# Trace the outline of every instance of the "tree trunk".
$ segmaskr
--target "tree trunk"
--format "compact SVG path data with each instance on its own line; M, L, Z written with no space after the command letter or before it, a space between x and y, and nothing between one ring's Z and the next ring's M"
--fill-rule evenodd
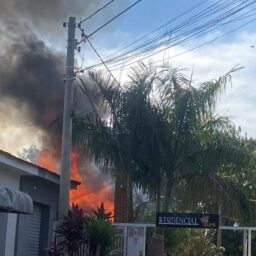
M133 203L133 187L132 182L128 174L127 188L128 198L128 221L129 223L133 223L134 221Z
M161 200L161 192L160 183L157 189L156 198L156 213L160 212Z
M116 179L115 184L115 192L114 213L114 222L117 223L124 223L133 222L133 198L132 183L127 173L122 171L116 171L115 175Z
M163 210L165 212L167 212L169 209L171 198L173 184L171 183L173 182L167 181L166 188L166 192L164 197Z

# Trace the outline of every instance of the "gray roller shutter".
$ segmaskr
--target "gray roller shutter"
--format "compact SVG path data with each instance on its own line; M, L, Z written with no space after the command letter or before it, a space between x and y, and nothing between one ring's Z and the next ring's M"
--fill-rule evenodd
M38 204L34 203L34 209L33 214L29 216L28 232L27 237L27 251L26 256L38 256L40 251L40 236L42 217L42 206L41 206Z

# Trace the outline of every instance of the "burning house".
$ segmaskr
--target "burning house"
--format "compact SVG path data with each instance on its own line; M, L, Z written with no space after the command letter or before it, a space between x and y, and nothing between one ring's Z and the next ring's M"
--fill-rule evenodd
M52 240L54 224L57 220L58 201L59 191L59 175L36 165L20 159L4 151L0 151L0 187L5 189L0 189L0 256L29 256L38 255L42 256L47 255L48 242ZM77 189L79 182L71 180L71 189Z
M2 7L0 11L1 31L4 36L0 38L1 49L0 54L1 58L0 69L0 139L1 149L15 154L25 148L35 144L40 152L37 158L29 159L33 164L15 157L3 151L0 152L0 185L22 192L29 195L34 205L34 215L18 215L14 213L1 213L0 224L0 255L9 256L15 255L19 256L38 255L36 254L28 253L31 236L21 235L28 232L29 222L37 223L36 233L40 225L43 240L37 237L37 246L33 251L44 250L52 234L53 222L57 217L60 148L61 144L61 131L56 124L62 117L64 90L64 84L63 80L65 57L63 53L56 51L53 47L49 47L49 39L56 39L56 31L62 31L62 22L71 13L77 14L82 11L83 16L90 12L90 6L93 10L100 1L88 1L88 10L81 9L85 2L80 0L76 4L72 4L72 10L66 1L47 1L44 10L38 1L18 1L14 0L6 1L0 0ZM79 181L81 185L76 182L72 182L72 187L77 189L70 192L70 203L75 203L86 210L91 210L103 202L107 211L114 211L114 179L101 173L98 168L83 155L73 149L72 158L72 179ZM78 105L75 97L74 107L80 107L79 111L90 111L90 107L88 102L84 97L82 103ZM63 49L66 39L66 34L64 29L61 36ZM124 191L125 186L119 184L116 195ZM119 200L123 205L124 200Z
M17 145L22 138L25 144L29 144L37 135L41 145L39 149L39 156L31 161L42 167L46 168L58 174L59 166L61 139L61 130L58 125L62 117L64 90L64 83L63 79L64 67L64 56L53 51L34 35L27 31L22 30L24 35L16 43L12 41L12 45L5 46L11 53L12 58L8 58L4 55L4 66L0 66L0 75L1 79L0 88L1 93L0 98L0 113L6 113L8 108L10 115L4 115L2 119L2 127L0 123L0 131L19 128L18 133L14 132L8 137L8 141L16 135L15 140L13 144ZM92 209L104 202L105 208L113 212L113 181L105 175L101 174L97 168L84 156L73 150L72 157L72 172L71 176L82 183L76 192L71 192L70 198L73 203L79 203L80 206L86 209ZM82 102L79 106L79 111L82 104L83 110L90 111L90 106L87 100L82 97ZM35 134L30 135L25 132L32 127ZM0 134L0 142L5 140ZM7 66L12 67L9 69L4 68ZM24 123L24 129L21 128Z

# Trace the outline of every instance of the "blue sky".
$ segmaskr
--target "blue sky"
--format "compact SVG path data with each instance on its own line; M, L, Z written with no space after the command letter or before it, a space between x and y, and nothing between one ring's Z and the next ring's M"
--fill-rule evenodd
M137 37L149 32L175 18L184 12L189 10L194 7L200 5L200 6L173 22L173 26L176 24L180 24L184 19L189 17L208 7L216 1L210 0L192 0L194 1L184 0L175 1L167 0L160 0L156 1L150 0L143 0L115 21L108 27L99 32L94 36L95 40L100 45L102 44L106 46L121 45L125 44ZM110 7L114 16L117 13L136 1L130 0L124 4L115 8L115 3L114 1ZM104 11L103 11L89 22L89 32L94 31L95 24L100 25L97 21L104 16ZM246 29L248 31L252 30L255 26L256 21L252 24L247 26ZM221 40L233 39L236 33L234 33ZM242 24L242 22L237 22L236 25ZM108 20L103 18L102 22ZM224 25L221 30L225 30ZM113 34L108 34L110 30ZM226 26L227 28L231 28L230 26ZM170 27L167 25L166 29ZM253 8L255 8L254 4Z
M256 33L255 29L256 21L212 43L196 50L169 60L171 64L178 67L188 69L189 73L194 66L194 79L196 83L216 78L224 74L237 65L246 67L242 70L233 74L233 82L232 86L228 86L227 91L218 105L217 113L229 116L236 126L241 126L243 133L256 138L256 129L254 129L254 124L256 116L256 86L254 86L256 79L255 70L256 48L250 47L256 44ZM110 52L119 49L124 45L126 45L143 35L162 25L202 2L201 0L193 1L184 0L176 1L160 0L156 1L144 0L113 23L111 27L99 32L93 37L92 41L94 45L103 57L106 59ZM171 56L179 54L210 40L245 23L245 22L256 17L255 15L247 20L242 20L230 25L226 25L208 34L177 46L171 48L164 54ZM172 27L181 22L185 19L213 3L218 1L208 0L203 5L172 23ZM99 60L91 60L93 55L90 50L86 50L86 54L88 63L94 63ZM151 60L161 59L163 56L153 56ZM125 8L121 6L115 11L115 13ZM247 11L253 10L256 5L252 5ZM127 6L135 1L130 1L124 5ZM118 72L115 76L119 77ZM252 14L256 14L255 10ZM230 0L225 1L230 3Z
M202 1L203 0L195 0L191 1L185 0L174 1L168 0L160 0L156 1L144 0L141 2L122 18L121 23L119 27L123 27L124 29L130 31L134 31L131 33L139 33L137 34L145 33L145 31L150 31L163 24L176 17L184 11L188 10ZM131 3L134 1L128 1Z
M180 54L216 37L229 30L235 26L222 27L203 36L178 45L153 56L148 60L160 63L170 57L178 54L180 56L168 59L169 63L175 67L186 69L189 75L194 68L193 80L195 84L221 76L237 65L244 66L242 70L233 74L233 84L228 86L225 94L218 105L217 112L231 117L236 126L241 126L244 133L256 138L255 120L256 114L256 33L255 29L256 21L250 25L243 28L228 36L196 50L184 54ZM109 55L143 35L160 26L203 1L201 0L142 0L141 2L108 26L93 36L91 41L102 57L106 60ZM47 7L42 0L35 1L37 13L27 9L26 3L30 3L31 0L0 0L7 5L14 2L21 4L20 8L13 9L14 5L10 4L9 9L0 8L0 24L5 12L8 17L16 17L20 23L25 22L26 26L30 26L32 31L54 51L59 51L65 54L66 48L67 29L62 27L62 22L67 20L68 16L76 16L78 22L80 18L85 18L98 8L108 2L108 0L92 0L86 7L83 0L56 0L55 4L51 2L51 5L66 3L65 7L59 9L52 6ZM2 149L13 153L28 146L28 142L39 146L42 142L44 134L21 116L19 110L13 108L12 115L7 120L5 114L7 113L5 104L0 104L0 119L7 122L0 122L0 140ZM137 0L115 0L109 7L84 24L85 33L89 33ZM84 56L83 67L100 62L88 45L84 44L80 56L76 54L77 61L81 66L81 56ZM172 23L172 27L179 24L185 19L213 3L220 0L208 0L199 8ZM122 81L126 81L129 70L121 73L117 69L114 73L116 77ZM253 0L221 0L227 3L251 1ZM0 43L9 44L2 32ZM236 22L236 26L242 25L244 21ZM171 27L167 26L160 31L164 32ZM79 38L79 32L76 37ZM256 4L252 8L256 8ZM256 17L256 9L254 18Z

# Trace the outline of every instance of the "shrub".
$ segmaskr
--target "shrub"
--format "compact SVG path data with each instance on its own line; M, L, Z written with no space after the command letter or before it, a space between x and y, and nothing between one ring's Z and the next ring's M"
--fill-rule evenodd
M107 255L107 254L112 246L114 241L115 229L113 225L109 222L105 220L101 219L93 218L88 225L88 229L90 240L90 246L91 254L96 256L100 256Z
M49 256L62 256L66 255L71 256L106 256L112 245L115 232L115 227L107 220L111 217L111 213L106 213L103 202L100 207L93 211L93 215L89 218L85 213L78 205L72 205L72 208L68 212L68 214L64 216L61 225L59 225L55 233L55 241L50 244L48 251Z
M209 237L201 235L197 235L189 239L180 247L179 254L177 255L182 256L224 256L224 248L222 248L218 249L214 243L213 244L211 240Z

